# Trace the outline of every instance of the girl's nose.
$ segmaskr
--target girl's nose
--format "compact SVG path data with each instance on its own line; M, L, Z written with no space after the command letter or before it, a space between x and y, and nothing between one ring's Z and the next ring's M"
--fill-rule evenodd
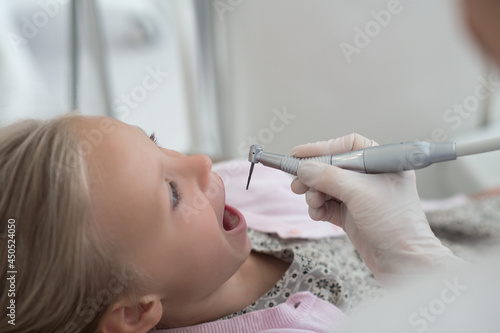
M171 157L178 158L186 157L188 156L180 152L173 150L167 149L162 147L161 150L165 152L166 155Z
M212 161L208 156L199 154L197 155L192 155L185 158L186 163L186 167L193 171L195 177L201 190L204 192L209 189L211 178Z

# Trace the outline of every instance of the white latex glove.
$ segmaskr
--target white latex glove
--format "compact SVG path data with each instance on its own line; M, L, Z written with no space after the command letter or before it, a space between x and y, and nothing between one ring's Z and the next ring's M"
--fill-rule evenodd
M455 257L449 249L441 244L431 230L421 206L416 186L415 172L407 171L394 174L363 174L317 162L303 161L298 168L298 178L293 181L291 187L296 194L305 194L309 209L309 215L314 220L328 221L343 228L367 265L374 274L378 281L387 286L394 284L395 280L422 274L434 269L442 269L462 262L460 258ZM352 134L328 141L297 146L292 151L292 156L305 157L342 153L376 145L373 141L357 134Z

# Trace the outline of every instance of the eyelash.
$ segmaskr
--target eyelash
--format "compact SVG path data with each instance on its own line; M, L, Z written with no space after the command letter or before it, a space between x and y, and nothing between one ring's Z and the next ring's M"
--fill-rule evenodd
M179 192L177 184L173 182L169 182L170 190L171 188L171 193L172 203L174 208L178 206L181 199L181 193ZM149 137L156 145L158 145L158 141L155 133L153 131Z
M178 189L178 188L177 184L173 182L169 182L169 185L171 189L171 195L173 207L175 208L178 206L182 196Z
M155 133L153 131L149 137L154 143L158 145L158 141Z

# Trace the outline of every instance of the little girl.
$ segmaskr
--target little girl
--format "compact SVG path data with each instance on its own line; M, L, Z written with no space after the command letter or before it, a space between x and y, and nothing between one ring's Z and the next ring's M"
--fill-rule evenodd
M0 332L146 332L151 331L202 332L251 332L282 328L296 329L300 332L331 332L345 322L344 312L352 310L356 299L349 283L362 283L366 292L379 288L347 239L286 242L270 235L247 230L245 219L237 209L226 204L224 186L220 177L212 171L211 159L202 155L187 156L158 146L154 135L148 137L141 129L110 118L69 114L47 121L25 120L3 128L0 134L0 187L3 193L0 201L1 233L7 236L9 224L15 224L15 264L8 268L6 238L2 239L0 273L4 282L15 269L13 294L2 288ZM342 276L342 266L351 265L359 274L352 276ZM4 319L15 318L15 325ZM336 256L340 249L345 257ZM6 307L15 304L15 311Z

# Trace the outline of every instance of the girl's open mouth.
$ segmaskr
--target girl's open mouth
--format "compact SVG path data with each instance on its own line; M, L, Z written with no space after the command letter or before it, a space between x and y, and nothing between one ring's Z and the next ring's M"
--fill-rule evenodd
M224 211L223 222L223 226L224 230L229 231L230 231L236 228L239 224L241 220L241 214L237 210L232 207L228 205L226 205Z

